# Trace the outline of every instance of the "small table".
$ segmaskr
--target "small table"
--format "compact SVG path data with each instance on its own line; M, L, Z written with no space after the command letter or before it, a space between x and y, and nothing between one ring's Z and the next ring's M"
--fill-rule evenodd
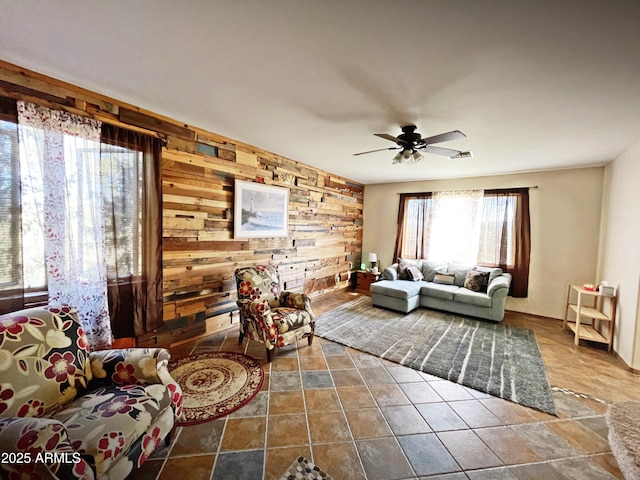
M563 324L565 330L568 328L575 333L575 345L579 345L580 339L607 344L609 353L612 348L615 318L616 314L616 295L605 295L598 291L592 290L587 290L581 286L575 285L570 285L568 289L565 314ZM569 311L575 312L575 320L569 320ZM589 319L586 324L580 321L581 316ZM609 313L605 313L605 304L609 303ZM606 337L602 332L603 323L606 330ZM572 296L576 296L575 303L572 303Z
M380 273L375 273L367 271L361 270L355 271L355 276L354 289L359 290L365 291L369 292L371 283L378 281L380 277Z

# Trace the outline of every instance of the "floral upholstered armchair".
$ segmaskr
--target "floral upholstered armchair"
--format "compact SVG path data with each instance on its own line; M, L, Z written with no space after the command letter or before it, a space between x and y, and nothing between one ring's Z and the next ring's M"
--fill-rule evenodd
M265 345L268 361L271 361L271 352L276 347L282 347L307 337L309 345L312 344L315 327L315 317L311 309L310 298L305 294L285 291L281 291L278 273L276 267L269 265L258 265L258 266L235 269L235 275L238 292L238 303L241 319L239 343L246 336Z
M66 306L50 306L24 310L0 316L0 456L0 478L85 479L123 479L143 463L163 440L168 441L176 419L182 408L182 394L180 388L171 378L167 369L169 354L165 349L127 349L90 352L88 342L74 309Z

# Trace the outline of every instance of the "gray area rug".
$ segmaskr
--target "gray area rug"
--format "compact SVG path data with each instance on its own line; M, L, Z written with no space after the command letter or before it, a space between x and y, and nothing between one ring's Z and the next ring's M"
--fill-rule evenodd
M476 320L452 314L421 308L408 314L373 307L369 297L361 297L317 318L315 334L321 337L486 393L555 415L556 410L541 354L533 331L515 327Z

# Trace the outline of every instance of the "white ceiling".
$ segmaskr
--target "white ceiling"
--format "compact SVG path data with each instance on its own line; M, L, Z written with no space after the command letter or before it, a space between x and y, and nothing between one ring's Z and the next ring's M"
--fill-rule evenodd
M600 164L610 161L640 139L640 2L636 0L522 0L387 0L111 0L107 1L47 0L0 0L0 59L76 84L167 116L367 184L411 180L473 176ZM400 125L414 122L424 137L459 128L468 138L439 145L474 152L473 159L455 160L429 154L417 165L390 165L395 152L387 151L354 157L353 153L394 145L372 133L400 134Z

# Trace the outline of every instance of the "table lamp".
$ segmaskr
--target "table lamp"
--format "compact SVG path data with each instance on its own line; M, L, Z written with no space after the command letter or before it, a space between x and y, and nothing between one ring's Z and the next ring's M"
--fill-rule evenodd
M377 265L377 261L378 261L376 253L369 253L368 255L368 259L371 265L371 269L373 273L377 273L378 270Z

